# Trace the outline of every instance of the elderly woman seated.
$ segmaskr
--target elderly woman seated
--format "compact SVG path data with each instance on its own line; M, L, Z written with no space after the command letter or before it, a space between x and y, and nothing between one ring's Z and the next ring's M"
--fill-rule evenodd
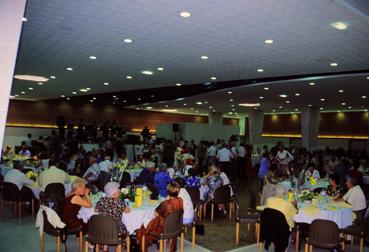
M126 233L126 228L122 222L122 217L123 213L129 213L130 209L127 207L123 201L119 199L120 193L119 184L115 182L108 182L104 188L104 192L106 193L106 197L101 198L96 205L95 211L102 215L109 216L113 218L117 222L118 226L118 232L120 236ZM108 251L108 246L104 245L103 251Z
M146 252L148 247L152 244L155 238L154 235L158 235L163 232L164 220L169 214L179 210L183 210L183 200L178 197L180 190L180 186L177 182L172 182L167 186L168 194L168 198L164 201L156 208L155 213L155 218L149 222L146 228L143 225L137 232L137 238L139 242L142 242L142 238L145 237L145 252ZM170 249L171 252L175 251L176 239L173 239Z
M205 201L213 199L215 190L219 188L223 185L223 181L220 175L220 169L213 165L209 167L209 171L207 175L202 179L202 185L207 187L207 190L204 195L204 199Z
M93 206L92 202L88 196L90 191L85 185L85 180L80 178L76 178L72 185L72 191L66 196L63 214L62 220L66 224L69 229L77 228L81 226L83 227L83 232L87 232L88 227L87 224L83 223L82 219L76 218L82 206L83 207L88 208L92 208Z

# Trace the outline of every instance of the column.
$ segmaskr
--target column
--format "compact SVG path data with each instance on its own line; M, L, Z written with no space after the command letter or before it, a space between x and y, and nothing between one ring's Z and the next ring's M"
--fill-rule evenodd
M0 100L0 142L2 147L4 135L9 102L9 98L11 90L19 42L22 26L22 18L24 14L26 0L1 0L0 3L0 58L0 85L1 89Z
M254 146L254 147L258 147L262 145L263 144L263 140L262 136L264 119L264 112L261 110L252 110L249 114L249 138L250 144Z
M241 136L245 136L245 132L246 134L245 129L246 118L245 116L241 116L240 118L239 116L239 125L240 131L239 135Z
M320 120L320 112L319 108L314 108L313 107L302 110L301 118L301 122L302 145L304 147L308 150L314 150L318 145L318 139Z
M223 125L223 113L221 112L210 112L208 118L208 124L211 125Z

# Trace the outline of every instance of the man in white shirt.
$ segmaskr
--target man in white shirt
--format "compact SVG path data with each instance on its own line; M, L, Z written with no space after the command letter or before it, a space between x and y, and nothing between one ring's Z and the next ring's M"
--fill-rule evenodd
M358 182L356 178L348 176L347 178L346 176L346 187L349 189L347 193L343 196L343 200L344 200L351 205L352 209L352 210L356 215L357 216L354 222L357 224L361 224L362 220L363 220L366 208L366 199L364 194L361 188L358 184Z
M110 160L110 156L105 156L104 161L102 161L98 164L99 168L99 172L103 171L109 173L111 168L112 168L113 163Z
M215 163L216 161L216 154L217 150L214 144L214 142L210 142L210 146L207 149L207 161L208 165L211 165Z
M230 150L228 149L226 144L224 143L223 142L222 148L218 151L217 158L220 164L221 171L226 173L229 178L231 173L230 167L231 161L231 160L233 156Z
M49 169L45 170L40 174L38 179L38 183L43 191L45 191L45 189L49 184L54 183L60 183L64 185L70 181L69 175L64 171L61 169L57 168L57 164L58 165L56 160L50 159L49 162Z
M32 197L33 197L33 193L30 188L27 187L30 186L34 184L34 181L26 177L26 175L22 172L23 170L23 165L21 161L15 161L13 167L14 168L9 171L8 171L4 177L4 182L6 182L11 183L16 185L20 191L20 194L22 201L31 201Z
M99 167L97 163L96 162L96 158L90 156L88 162L90 166L89 167L84 174L83 177L87 182L91 182L96 180L98 178L99 172Z

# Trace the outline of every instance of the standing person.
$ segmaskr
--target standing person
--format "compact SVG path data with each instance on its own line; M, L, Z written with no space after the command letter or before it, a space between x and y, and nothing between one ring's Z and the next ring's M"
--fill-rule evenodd
M280 143L278 146L278 151L276 157L276 158L278 162L278 169L281 174L284 175L288 169L289 163L294 160L294 158L292 154L288 151L284 149L284 146Z
M210 142L210 145L207 150L207 165L209 166L215 164L216 160L217 150L214 144L214 142Z
M231 174L233 174L234 179L240 179L240 176L238 176L237 165L238 157L238 153L236 145L234 141L230 141L229 146L230 146L230 150L232 155L231 160L231 164L230 171L231 169Z
M238 159L237 164L238 168L237 169L238 173L238 177L244 179L246 176L245 172L246 166L246 151L244 143L241 143L238 149Z
M27 134L27 138L28 139L24 140L24 142L27 147L31 147L32 145L32 134L30 133Z
M167 197L167 187L168 185L172 180L169 175L167 171L167 165L164 163L163 163L159 165L159 172L156 172L154 178L154 184L155 186L158 190L160 196L164 198Z
M226 173L228 177L234 177L232 176L231 165L231 160L233 156L230 150L228 149L226 144L224 143L223 142L222 148L218 151L217 158L219 162L221 170L221 171Z

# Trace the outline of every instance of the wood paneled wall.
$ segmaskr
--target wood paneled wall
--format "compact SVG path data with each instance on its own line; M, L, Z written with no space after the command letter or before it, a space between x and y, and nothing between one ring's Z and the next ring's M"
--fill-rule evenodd
M94 123L92 122L102 123L107 120L111 122L115 120L120 125L126 130L137 129L141 129L147 125L150 129L156 129L156 124L168 122L178 123L183 122L204 123L208 123L208 116L198 116L179 114L166 113L126 109L117 105L102 105L90 103L76 103L65 101L41 101L37 102L10 100L7 122L9 124L30 124L55 125L57 116L64 116L67 122L72 122L76 124L80 119L87 123ZM224 118L223 123L227 125L238 125L238 119L234 119Z

